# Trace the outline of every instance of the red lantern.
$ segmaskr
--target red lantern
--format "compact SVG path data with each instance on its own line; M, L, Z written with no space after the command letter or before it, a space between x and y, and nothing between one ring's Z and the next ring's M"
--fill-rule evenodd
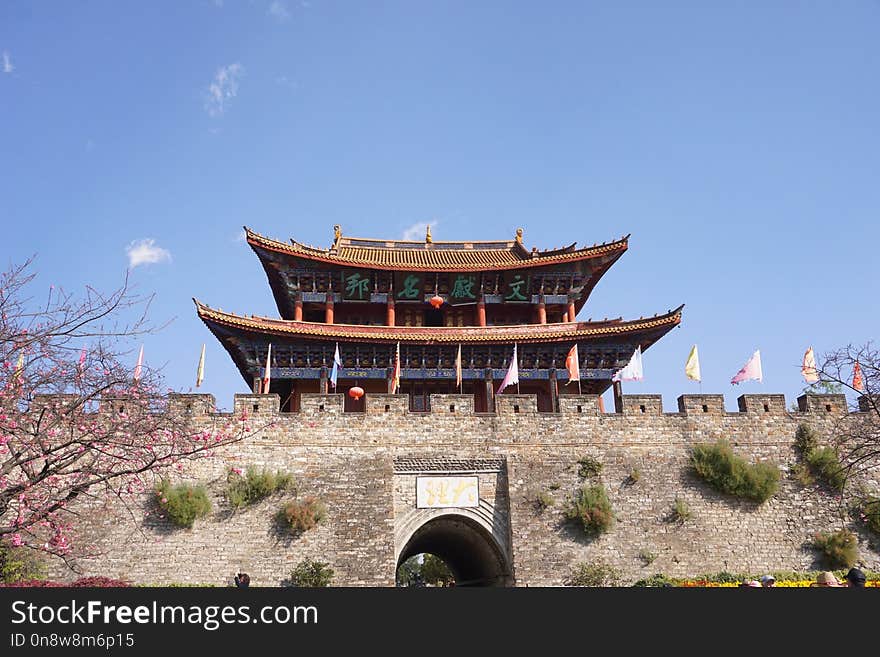
M444 304L444 299L438 295L435 294L429 301L434 309L438 309Z
M350 388L348 392L349 396L355 400L359 400L364 394L364 390L359 386L355 386Z

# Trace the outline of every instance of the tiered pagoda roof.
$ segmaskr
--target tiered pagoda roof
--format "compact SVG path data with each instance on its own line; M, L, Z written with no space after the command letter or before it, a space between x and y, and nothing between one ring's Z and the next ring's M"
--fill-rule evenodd
M575 343L579 346L582 379L587 379L586 390L600 393L610 385L613 372L626 364L637 345L644 351L681 322L682 306L652 317L626 321L621 318L579 322L574 319L600 278L628 248L629 235L611 242L578 248L576 243L550 250L527 249L519 228L513 239L492 241L433 241L428 227L424 241L390 240L348 237L336 225L332 246L325 248L275 240L246 228L246 239L265 269L281 318L244 316L218 310L195 300L198 316L228 351L245 380L258 388L271 344L273 389L290 395L290 408L295 408L297 394L326 389L327 374L337 344L342 352L341 376L370 382L372 391L389 377L398 344L403 378L413 385L438 385L455 377L456 352L467 361L461 378L487 387L474 389L484 408L490 405L491 381L502 374L516 343L524 376L541 395L538 407L552 408L556 394L555 379L566 379L565 356Z

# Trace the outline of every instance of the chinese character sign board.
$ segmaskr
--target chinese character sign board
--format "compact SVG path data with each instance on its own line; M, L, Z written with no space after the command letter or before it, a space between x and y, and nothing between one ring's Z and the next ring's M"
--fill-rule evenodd
M397 272L394 278L394 297L395 301L424 301L424 275L420 273L411 273Z
M512 271L508 271L503 274L501 283L499 290L505 303L527 303L531 301L531 296L529 279L528 275L522 272Z
M477 299L477 294L479 290L478 277L476 274L456 273L450 275L450 288L448 298L449 303L454 305L459 304L475 303Z
M343 300L366 301L370 301L371 295L371 290L370 273L366 271L361 271L347 270L342 272L342 288L341 295Z
M417 508L441 508L458 507L473 508L479 506L479 488L477 476L443 476L441 477L417 477Z

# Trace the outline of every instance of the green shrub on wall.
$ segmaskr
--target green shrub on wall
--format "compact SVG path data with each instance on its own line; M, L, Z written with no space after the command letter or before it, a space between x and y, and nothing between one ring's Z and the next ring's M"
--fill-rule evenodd
M254 468L248 468L246 474L242 474L240 470L236 469L230 470L227 480L226 496L231 506L239 508L256 503L278 492L289 490L293 487L293 475L279 471L273 472L266 470L258 471Z
M734 454L729 443L723 439L713 444L702 443L694 445L691 452L690 461L695 472L710 485L718 491L762 503L771 497L777 491L780 474L777 466L769 463L751 464Z
M39 557L30 549L18 547L13 547L0 543L0 583L8 584L28 580L43 580L46 576L46 567Z
M204 486L181 483L173 486L166 480L162 480L155 492L155 501L173 523L181 527L191 528L195 520L208 514L211 510L211 504Z
M578 472L578 476L582 479L588 479L597 476L601 473L603 466L601 462L590 456L585 456L577 461L579 467Z
M574 565L570 576L567 582L568 586L589 587L616 586L620 580L620 574L618 570L610 566L600 560L592 563L583 562Z
M813 450L805 457L811 471L835 491L842 491L846 482L846 476L843 467L835 450L830 447L820 447Z
M880 498L872 497L868 497L859 504L858 511L859 517L871 531L880 536Z
M792 467L792 473L796 480L805 485L811 485L814 481L814 477L818 477L834 490L839 492L844 489L846 482L846 473L836 451L830 447L821 447L819 443L819 435L811 426L804 424L800 424L795 435L795 446L804 462Z
M594 485L581 487L569 502L565 510L565 517L571 521L579 522L588 536L597 536L609 530L613 523L613 513L611 505L604 487L600 485Z
M328 587L333 579L334 572L327 563L311 559L307 559L298 564L291 574L290 579L291 586L302 587Z
M856 535L846 529L827 533L816 533L812 545L821 552L827 565L832 569L850 568L858 562L858 541Z
M276 518L280 525L292 534L298 534L310 530L323 520L326 514L326 507L315 498L310 496L300 500L295 500L285 503L277 513Z

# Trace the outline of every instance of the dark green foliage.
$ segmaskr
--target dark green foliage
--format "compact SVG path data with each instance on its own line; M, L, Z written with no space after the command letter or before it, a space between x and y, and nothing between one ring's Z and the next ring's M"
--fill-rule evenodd
M834 569L850 568L858 562L858 541L856 535L848 530L844 529L839 531L826 533L816 533L812 545L821 552L829 568Z
M292 534L298 534L313 528L326 516L326 507L314 497L307 497L302 500L295 500L285 503L277 513L276 520L287 530Z
M811 486L816 482L808 463L801 462L793 464L790 470L790 477L803 486Z
M812 472L826 483L830 487L836 491L842 491L846 482L846 474L835 450L830 447L819 447L814 449L805 456L806 460Z
M227 486L226 495L231 506L239 508L255 503L278 492L291 489L293 485L293 475L279 471L274 473L267 470L259 471L250 467L244 477L231 470L227 479Z
M299 563L292 572L290 578L290 582L291 586L300 587L328 587L330 584L334 575L334 571L330 568L328 563L318 561L309 558Z
M769 463L751 464L734 454L728 441L720 440L713 444L702 443L693 446L690 459L695 472L715 489L728 494L762 503L771 497L777 491L780 474L777 466Z
M876 534L880 535L880 498L869 497L862 502L859 509L860 513L865 518L862 518L870 530Z
M425 583L443 586L447 586L454 581L454 577L445 562L438 557L432 554L425 554L423 562L420 569L422 577Z
M46 577L46 569L44 564L31 549L6 546L0 542L0 582L8 584L28 580L40 580Z
M603 466L601 462L594 458L589 456L584 456L576 462L579 464L578 475L582 479L587 479L597 476L601 473Z
M636 587L670 587L675 585L674 581L663 574L659 573L637 581L631 586Z
M718 583L737 583L741 582L745 579L749 579L748 577L742 574L735 574L723 571L713 575L709 574L699 575L693 579L697 580Z
M832 489L839 492L844 489L846 482L846 473L835 450L830 447L820 447L819 440L819 435L811 426L804 424L800 424L795 434L795 446L803 461L791 468L792 477L805 486L815 483L816 476L826 483Z
M675 523L682 524L691 519L692 514L686 502L676 496L669 515L669 521Z
M567 584L570 586L587 587L617 586L620 575L618 570L600 561L592 563L577 563L573 568Z
M565 509L566 518L581 524L586 535L591 536L597 536L610 529L613 523L613 513L611 505L604 487L599 485L585 486L578 490Z
M424 586L425 585L446 587L454 583L454 576L444 561L429 552L415 555L406 560L398 569L396 577L396 583L398 587Z
M211 504L204 486L181 483L173 486L166 480L162 480L156 490L155 499L157 504L173 523L181 527L191 528L195 519L207 515L211 510Z
M816 431L810 426L806 424L800 424L796 430L795 439L795 447L800 454L805 457L812 451L819 446L819 437Z

